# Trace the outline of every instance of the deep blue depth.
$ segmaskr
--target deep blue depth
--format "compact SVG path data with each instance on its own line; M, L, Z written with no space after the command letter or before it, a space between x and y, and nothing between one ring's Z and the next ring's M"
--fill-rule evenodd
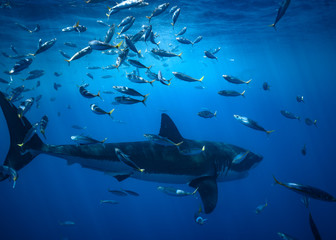
M157 191L157 186L172 186L193 192L187 185L173 185L129 179L119 183L111 176L75 165L68 166L65 160L44 155L40 155L20 171L15 190L7 180L0 183L1 239L48 239L53 240L94 239L279 239L276 232L284 232L299 239L314 239L309 226L308 211L300 201L299 195L273 183L272 173L282 181L306 184L320 188L336 196L335 177L335 122L336 30L336 2L331 0L313 1L292 0L287 12L277 25L277 31L267 26L274 22L280 0L215 1L173 1L163 14L152 19L153 31L159 33L160 48L169 50L176 45L183 58L154 59L149 52L156 45L140 42L135 45L142 52L143 58L133 58L152 66L153 73L161 70L166 79L173 78L169 88L156 81L153 85L131 83L125 75L136 68L123 66L118 70L89 70L88 66L104 66L115 64L117 55L109 56L96 51L68 65L58 51L62 50L71 56L94 39L103 39L108 28L97 24L97 20L118 24L125 17L131 15L137 19L127 34L136 34L148 21L147 17L161 1L148 1L150 6L121 11L106 19L107 6L113 6L114 2L108 1L97 4L87 4L83 1L50 1L10 1L11 8L0 8L0 51L15 56L10 48L12 44L20 54L35 53L40 37L44 42L57 37L56 45L36 56L29 68L14 76L10 86L0 83L0 91L9 92L11 88L23 85L34 90L24 93L24 99L42 94L39 109L35 106L25 115L33 124L46 114L49 118L45 142L52 144L73 144L69 136L84 133L98 139L108 138L107 142L144 141L144 133L159 133L161 112L165 112L173 119L183 136L190 139L218 141L234 144L263 155L264 159L245 179L218 184L219 198L215 212L205 216L209 221L202 226L196 224L192 218L202 201L198 197L174 198ZM121 85L133 88L144 94L150 93L146 107L141 103L133 105L112 105L113 99L121 94L102 94L103 100L82 98L77 87L84 82L89 84L90 92L113 91L112 86ZM311 199L310 210L323 239L336 239L335 220L336 204ZM4 117L0 113L0 159L5 160L9 146L9 135ZM233 118L234 114L246 116L256 121L268 130L276 130L269 135L246 127ZM187 31L183 36L192 40L203 35L203 40L193 46L180 44L174 36L186 25ZM0 55L0 77L9 81L9 76L3 72L12 68L16 61ZM114 108L113 119L92 113L89 107L92 102L107 110ZM182 72L199 79L204 76L203 83L188 83L175 78L171 72ZM140 197L119 197L110 194L107 189L129 189L139 193ZM246 80L253 79L248 85L232 85L221 77L224 73ZM173 5L181 7L181 13L173 30L168 12ZM61 32L62 28L73 25L77 21L88 28L86 32ZM245 97L224 97L216 93L222 90L246 91ZM33 69L44 69L46 74L40 78L22 82ZM279 114L282 109L301 115L301 121L288 119ZM201 118L196 113L205 109L217 112L217 117L210 119ZM40 32L30 33L17 27L16 22L32 28L38 23L41 27ZM204 51L221 47L217 55L218 61L204 57ZM119 200L119 205L103 205L98 202L104 199ZM255 208L267 200L268 206L259 214L255 214ZM303 120L307 117L317 121L317 126L307 126ZM68 220L76 222L74 226L60 226L59 222ZM77 48L65 47L64 42L76 42ZM297 103L296 95L303 95L306 103ZM88 127L82 131L71 128L74 124ZM269 82L270 91L263 91L263 82ZM307 155L303 156L300 151L305 143L307 147ZM54 82L62 85L58 91L53 88ZM145 70L140 69L140 75L146 79ZM112 41L119 44L116 33ZM55 77L54 72L63 73L60 77ZM87 73L91 73L95 79L88 78ZM112 78L101 78L110 74ZM41 86L35 87L39 79Z

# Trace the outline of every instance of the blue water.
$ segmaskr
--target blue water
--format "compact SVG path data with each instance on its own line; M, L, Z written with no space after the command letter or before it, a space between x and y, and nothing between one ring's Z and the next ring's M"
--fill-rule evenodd
M183 52L182 59L155 60L147 51L156 46L140 42L135 45L145 57L140 59L146 66L151 65L154 72L161 70L165 79L173 78L172 72L182 72L197 78L204 76L203 83L190 83L174 78L169 88L155 81L154 85L130 83L124 75L135 68L123 66L118 70L88 70L87 66L106 66L115 63L117 55L108 56L96 51L68 65L57 50L62 50L71 55L88 44L90 40L104 38L107 28L96 23L97 19L117 24L128 15L136 16L135 23L127 33L134 34L149 20L145 19L161 1L149 1L149 6L120 11L107 19L105 13L112 2L86 4L81 1L10 1L11 8L0 8L0 51L15 55L9 48L11 44L22 54L35 52L39 38L45 41L57 38L56 44L47 51L37 55L29 68L14 76L10 87L18 87L31 70L42 69L47 73L38 79L24 82L25 88L33 88L39 79L42 86L24 94L25 98L43 94L38 110L35 105L25 116L34 124L45 114L49 117L46 142L50 144L72 144L69 136L84 133L98 139L108 138L108 142L144 141L143 133L159 133L161 113L166 112L174 121L183 136L190 139L218 141L234 144L265 156L263 160L245 179L218 184L219 196L216 209L210 215L202 215L209 220L202 226L195 223L193 217L201 202L200 197L173 198L156 190L158 185L171 186L192 191L188 186L139 181L131 178L119 183L113 177L93 170L82 168L77 164L68 166L66 160L41 154L20 171L15 190L7 180L0 183L1 239L226 239L280 239L276 232L284 232L299 239L314 239L309 226L308 211L300 201L300 196L278 185L273 187L272 173L282 181L306 184L320 188L335 196L335 122L336 28L336 2L331 0L317 1L292 0L286 14L279 22L276 31L268 26L274 22L280 1L247 0L243 1L173 1L165 13L152 19L153 31L158 33L161 49L170 49L169 43L179 48L178 53ZM145 94L150 93L146 107L141 104L112 106L115 95L102 94L103 100L83 98L76 87L84 82L89 83L90 92L111 91L113 85L125 85ZM323 239L336 239L335 221L336 203L311 200L310 210ZM9 145L9 135L4 117L0 113L0 158L5 160ZM266 129L276 131L268 135L244 126L234 119L233 114L246 116L256 121ZM204 39L193 46L179 44L174 37L185 25L188 29L184 36L192 40L201 35ZM117 197L108 192L108 188L113 189L125 188L138 192L141 197ZM113 119L92 113L89 106L92 102L107 110L114 108ZM10 79L3 71L10 70L16 61L0 55L1 79ZM61 32L62 28L73 25L77 20L89 29L85 33ZM228 83L222 78L223 74L236 76L244 80L253 79L249 85L236 85ZM222 89L242 91L246 90L245 97L228 98L216 94ZM182 8L173 31L168 10L175 4ZM203 57L203 51L221 47L217 61ZM217 118L202 119L196 114L205 108L217 112ZM41 31L31 34L17 27L14 23L21 23L31 28L40 23ZM301 121L287 119L279 113L283 109L296 113L302 117ZM114 199L121 202L117 205L100 205L99 200ZM268 206L259 214L255 214L255 208L267 200ZM317 120L317 126L307 126L303 120L307 117ZM74 226L59 226L61 221L74 221ZM71 48L63 45L67 41L76 43L78 48ZM83 131L72 129L74 124L88 127ZM296 95L303 95L306 103L297 103ZM261 86L267 80L271 91L264 91ZM9 92L8 86L0 83L1 92ZM307 155L303 156L300 151L305 143L307 147ZM57 92L53 87L55 81L63 86ZM56 78L53 72L62 72L62 76ZM145 70L140 70L140 75L146 79ZM86 73L91 73L95 79L87 78ZM103 75L113 75L105 80ZM202 90L194 86L205 86Z

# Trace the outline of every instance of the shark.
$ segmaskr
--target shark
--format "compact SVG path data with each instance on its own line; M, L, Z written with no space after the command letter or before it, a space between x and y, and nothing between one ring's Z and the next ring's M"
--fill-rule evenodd
M203 205L203 209L206 214L210 213L216 208L218 197L218 182L228 181L245 178L250 170L259 164L263 160L262 156L238 146L221 142L194 140L188 139L183 137L173 121L166 113L162 113L159 136L165 138L174 143L182 143L178 146L174 145L161 145L147 140L143 141L108 143L101 143L86 145L55 145L44 143L36 132L24 145L19 146L33 126L25 116L19 118L16 106L6 98L4 94L0 91L0 105L8 127L10 138L10 146L3 165L18 171L22 169L41 153L65 159L69 165L79 164L83 167L106 173L113 176L119 181L123 181L130 177L142 180L173 184L187 184L191 187L198 190ZM119 159L116 153L116 149L121 151L137 166L144 171L139 171ZM0 182L10 177L7 173L0 173ZM241 161L234 161L241 154L245 154ZM202 149L202 151L189 151L193 149Z

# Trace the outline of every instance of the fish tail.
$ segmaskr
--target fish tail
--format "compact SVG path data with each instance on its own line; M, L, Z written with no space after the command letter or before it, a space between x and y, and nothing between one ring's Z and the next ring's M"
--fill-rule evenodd
M167 85L168 86L172 85L171 84L171 79Z
M146 16L146 17L149 21L150 24L151 17L152 16Z
M245 89L241 94L244 98L246 96L244 95L246 91Z
M68 62L68 66L70 66L70 62L72 61L65 59L66 62Z
M72 27L78 27L79 26L79 22L78 20L76 24L75 22L75 25Z
M313 124L314 124L316 128L317 126L317 120L314 120Z
M144 172L146 170L144 169L139 169L141 168L137 169L141 172Z
M35 54L31 53L29 53L28 56L34 56L35 58Z
M248 84L253 80L251 79L247 81L246 84Z
M202 82L204 78L204 76L200 79L198 80L201 82Z
M109 113L108 111L108 115L111 116L111 115L114 111L116 109L112 109Z
M149 96L149 92L148 94L142 96L145 98Z
M275 24L272 24L267 26L272 27L273 27L276 32L277 29Z
M275 181L275 183L281 185L282 183L276 179L274 175L273 176L273 177Z
M108 139L106 138L102 140L101 143L106 143L104 142Z
M138 52L139 56L141 54L141 50L139 50Z
M109 19L110 15L107 13L106 14L106 15Z
M157 43L156 44L159 48L160 41Z
M176 147L177 145L177 147L181 145L182 143L183 145L183 141L180 142L175 144Z
M33 160L40 152L44 144L36 133L28 141L24 143L23 140L32 128L31 123L24 116L20 119L17 113L17 108L7 100L2 92L0 92L0 106L4 115L8 127L10 138L10 145L9 150L3 165L10 166L17 171L21 169ZM22 154L24 150L26 153ZM33 149L35 151L29 151ZM0 181L2 180L0 177Z
M120 48L120 47L123 42L122 40L121 42L114 47L119 48Z
M182 59L181 54L182 56L182 51L179 55L178 53L178 57Z
M215 111L214 114L215 117L217 117L217 111Z
M152 84L150 85L153 86L153 82L155 82L155 80L153 80L148 83Z
M120 32L116 33L119 35L122 33Z
M204 145L201 150L203 153L205 150L205 145Z
M269 130L271 131L266 131L267 135L268 135L276 130Z
M100 92L99 90L96 96L100 98L101 99L102 99L100 93Z
M146 97L143 97L145 98L141 101L146 107L147 105L146 106L146 101L148 97L147 95Z

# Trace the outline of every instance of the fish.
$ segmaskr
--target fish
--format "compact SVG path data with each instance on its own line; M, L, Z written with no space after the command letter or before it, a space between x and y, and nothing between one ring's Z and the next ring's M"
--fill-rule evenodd
M62 85L57 83L54 83L54 88L57 92L59 88L63 86Z
M37 72L32 74L31 72L28 74L31 74L27 77L21 80L25 81L28 80L32 80L40 77L44 75L44 71L40 72Z
M205 56L203 57L207 58L214 59L218 60L218 58L212 53L208 51L204 51Z
M156 55L162 57L177 57L181 58L182 53L178 54L173 53L165 50L159 49L152 49L151 52Z
M37 81L36 88L40 87L40 81Z
M45 115L41 118L41 119L39 123L40 129L41 134L43 135L46 140L45 131L49 121L48 117Z
M268 205L267 200L265 203L257 206L255 210L255 213L258 214L264 210Z
M123 191L130 195L135 196L140 196L138 193L130 190L122 189L122 191Z
M87 68L87 69L94 70L101 69L101 67L97 66L90 66L88 67Z
M176 37L179 36L183 35L187 30L187 27L183 27L179 33L175 34Z
M78 46L74 43L70 42L64 42L64 45L75 48Z
M297 239L285 233L280 232L276 233L279 234L277 235L283 239L288 240L295 240Z
M11 75L16 74L29 67L33 61L33 59L31 58L27 58L20 60L17 62L15 64L12 68L8 73Z
M233 158L232 163L233 164L239 164L243 161L244 161L249 152L250 151L245 151L247 152L242 152L238 154Z
M117 28L118 26L118 28L129 24L129 23L133 21L131 20L135 17L131 16L128 16L126 17L122 20L120 24L118 24Z
M244 125L251 128L256 130L265 132L265 133L269 134L275 131L273 130L266 130L255 121L246 117L238 115L234 115L234 118Z
M36 25L35 29L31 30L26 26L22 24L18 23L15 23L17 26L23 30L27 31L27 32L31 33L39 31L39 25Z
M146 16L146 17L149 21L149 23L152 18L157 16L161 14L168 8L169 4L170 3L163 3L156 7L150 16Z
M107 112L105 111L95 104L91 104L90 107L91 111L99 115L103 115L106 114L110 116L111 116L111 115L115 109L110 110L112 111Z
M155 46L159 47L160 41L159 42L155 42L155 35L152 30L149 37L149 39L151 43L157 45Z
M113 200L100 200L101 205L102 204L104 203L113 204L117 204L120 202Z
M279 21L284 15L290 3L290 0L283 0L278 10L276 18L273 24L269 25L269 26L274 28L276 31L276 26Z
M301 150L302 155L305 156L306 154L306 145L305 143Z
M317 120L311 120L310 118L306 118L305 121L306 125L310 126L313 125L316 127L317 127Z
M73 26L73 30L80 33L85 32L87 29L88 28L82 25L79 25L79 21L77 21L77 23Z
M266 91L270 90L270 85L266 82L264 82L262 86L264 88L262 89Z
M226 80L231 83L238 84L248 84L253 80L251 79L247 81L244 81L237 78L233 76L226 75L222 75L222 77Z
M183 37L176 37L176 40L181 43L184 44L189 44L193 45L193 42L190 40Z
M164 182L168 184L182 184L189 183L189 186L195 189L197 188L204 207L204 213L208 214L214 211L217 205L218 193L217 182L229 181L229 180L245 178L250 169L255 167L264 159L261 155L251 152L249 152L244 161L236 166L232 167L228 173L223 173L223 169L227 168L228 164L237 152L248 151L240 147L230 144L225 144L220 142L216 142L187 139L182 136L172 119L166 113L162 113L161 118L161 126L159 136L169 139L173 142L178 143L183 141L192 144L207 145L208 149L213 149L207 154L202 154L187 156L181 155L176 147L165 147L148 141L122 142L99 144L85 145L83 146L74 144L60 145L50 145L43 142L36 133L24 146L24 150L29 152L29 154L21 155L21 149L16 146L17 142L10 141L9 151L4 161L3 165L8 166L12 166L15 171L24 171L26 165L30 163L34 158L40 154L45 154L64 159L70 164L79 164L83 167L100 171L111 175L119 181L122 181L130 177L143 180ZM10 139L23 139L31 127L29 120L25 118L25 123L18 118L16 107L7 100L4 94L0 91L0 106L5 119L9 128ZM123 163L118 159L114 151L115 147L132 153L134 163L146 169L146 174L131 170ZM7 125L3 124L2 129Z
M18 179L18 175L16 171L12 168L4 165L0 165L0 181L1 181L10 177L12 177L9 179L13 180L13 188L15 188L17 179Z
M103 144L108 139L106 138L100 141L92 138L93 137L91 137L84 135L75 135L70 137L72 141L73 141L80 145L98 144Z
M178 72L172 72L175 77L181 80L189 82L202 82L204 78L204 76L199 79L196 79L189 76L185 74Z
M109 8L109 12L106 14L109 18L110 16L110 15L121 10L128 9L134 7L135 7L140 4L143 3L143 0L125 0L111 8Z
M163 84L169 86L170 86L171 82L171 79L169 80L164 79L160 70L159 71L157 76L157 80L158 80ZM169 83L166 83L167 82Z
M133 66L139 68L145 68L149 70L152 66L150 66L146 67L145 65L140 62L136 60L130 59L128 59L128 62Z
M92 53L92 49L91 46L88 46L84 48L77 52L69 59L65 59L65 61L67 61L69 66L70 66L70 62L74 60L80 59L81 58L88 54Z
M59 50L60 53L63 57L68 58L72 58L70 56L61 50Z
M138 51L137 49L131 40L126 36L124 36L126 45L129 49L138 54L142 53L141 52L141 50Z
M281 110L280 113L285 117L291 119L296 119L300 121L300 117L296 115L293 113L289 112L285 110Z
M127 79L135 83L150 83L153 87L153 83L155 80L150 81L146 80L145 79L141 77L136 75L137 74L131 73L126 73L126 75Z
M16 55L20 55L19 54L16 49L12 44L10 47L10 48Z
M77 125L72 125L72 128L79 130L85 130L87 127L86 126L84 127Z
M104 26L110 27L110 25L108 23L104 22L101 20L97 20L96 22L101 25Z
M175 10L172 16L172 23L171 24L173 27L174 28L176 22L180 14L181 9L179 8Z
M115 45L110 44L106 42L104 42L97 40L91 40L93 41L89 41L89 43L88 43L90 47L94 50L104 50L116 48L118 49L121 46L122 42L122 40L119 44Z
M83 84L85 85L81 85L79 88L79 91L82 96L86 98L93 98L97 97L101 98L99 90L97 94L94 94L88 91L86 88L88 85L89 84Z
M202 36L198 36L193 42L193 44L199 43L203 38Z
M19 86L13 89L10 94L11 96L6 100L11 101L13 102L17 100L24 90L25 89L24 85L20 85L22 86Z
M36 56L38 54L42 53L43 52L44 52L49 49L55 44L57 39L55 38L53 39L52 39L48 41L47 41L40 45L38 49L37 49L35 53L29 55Z
M205 144L204 146L200 148L201 147L195 148L197 147L186 147L182 149L180 148L182 147L178 146L178 151L179 149L180 154L187 156L188 156L204 153L205 149Z
M115 152L119 160L125 164L133 169L139 171L139 172L143 172L146 170L144 169L143 169L138 166L131 160L129 155L124 154L119 148L115 148Z
M111 78L114 76L110 75L105 75L100 78L106 79Z
M134 89L123 86L113 86L113 89L121 93L126 94L132 96L140 96L144 98L146 98L149 94L144 95L135 90Z
M135 21L135 17L132 17L130 22L124 26L123 27L120 32L116 33L120 36L123 32L124 33L130 29L133 25Z
M149 141L162 146L180 146L183 142L183 141L176 143L169 139L169 138L154 134L144 134L144 137Z
M116 94L112 91L103 91L104 94Z
M148 40L152 31L152 25L150 25L145 28L144 39L145 42Z
M18 117L21 118L29 111L32 106L34 102L34 98L32 98L34 97L26 99L24 102L22 102L18 108Z
M62 74L63 73L54 72L54 74L56 77L60 77Z
M217 111L216 111L213 113L207 110L202 111L198 112L198 113L197 115L203 118L212 118L217 116Z
M330 202L336 202L336 198L331 195L328 193L322 190L312 186L294 183L284 183L279 181L273 176L275 183L285 187L297 193L306 197L312 198L318 200Z
M60 221L59 224L61 226L71 226L75 225L75 222L71 221Z
M169 10L169 14L172 14L177 10L178 6L174 5L176 6L174 6Z
M215 54L219 52L221 48L222 47L220 47L216 48L216 49L212 51L208 51L211 52L213 54Z
M222 90L218 92L219 95L226 96L230 97L241 96L245 97L245 89L244 91L240 93L236 91L232 90Z
M116 63L117 64L113 65L115 68L119 69L120 65L125 61L129 52L129 49L127 48L123 49L125 50L121 50L121 51L118 55L118 59L117 57Z
M115 190L111 190L109 189L108 191L113 194L117 196L127 196L127 193L123 192L125 191Z
M111 24L111 25L108 30L105 36L104 42L107 43L109 43L113 37L115 30L115 24Z
M120 104L130 104L143 103L146 107L146 101L148 97L147 95L143 100L139 100L129 97L123 96L119 96L121 97L115 97L115 101Z
M37 130L37 128L39 124L40 123L36 123L33 125L30 124L30 128L27 130L25 135L24 136L22 143L17 144L17 146L19 146L21 148L34 137Z
M157 189L158 190L168 195L178 197L183 197L188 196L195 195L198 190L198 188L196 188L193 192L189 192L179 189L171 187L158 186Z
M93 80L94 78L92 74L90 73L86 73L87 76Z
M311 212L309 212L309 221L311 230L314 236L314 239L317 240L321 240L321 237L318 229L312 217Z
M298 102L303 102L304 104L303 96L298 95L299 96L296 96L297 103Z

